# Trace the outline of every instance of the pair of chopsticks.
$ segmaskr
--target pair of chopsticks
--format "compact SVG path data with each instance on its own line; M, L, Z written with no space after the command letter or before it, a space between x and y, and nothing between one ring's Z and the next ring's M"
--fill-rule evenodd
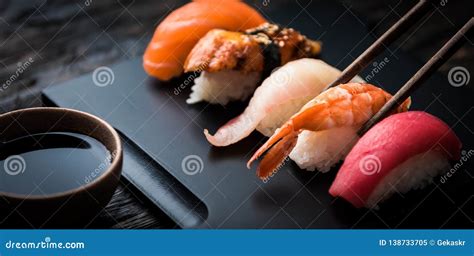
M472 31L474 24L474 18L472 18L425 64L425 65L405 83L389 101L369 120L364 124L358 132L360 136L370 129L374 125L386 116L402 103L433 73L460 48L467 38L467 34ZM326 89L348 82L359 73L368 65L372 62L372 60L384 50L385 45L391 44L426 14L433 6L432 1L426 0L421 0L411 9L397 22L378 39L343 71L340 77L326 87Z

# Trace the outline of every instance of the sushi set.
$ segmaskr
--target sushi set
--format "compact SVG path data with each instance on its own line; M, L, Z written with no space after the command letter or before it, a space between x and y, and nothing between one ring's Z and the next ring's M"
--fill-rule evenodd
M111 67L114 83L107 86L96 86L89 74L45 90L43 96L47 104L90 112L108 121L120 132L124 145L124 177L183 228L459 228L472 227L472 220L465 213L472 197L473 176L468 159L473 148L468 88L450 86L446 78L433 73L459 47L474 24L472 19L423 66L402 53L384 49L431 9L428 1L421 1L375 42L355 16L344 16L344 8L334 3L314 1L306 4L307 14L301 15L300 5L264 15L243 1L191 1L170 13L158 26L142 58L126 61ZM381 60L390 66L378 69L376 79L364 75L364 68ZM464 165L448 182L441 182L440 177L453 169L456 163ZM351 64L348 56L358 56Z

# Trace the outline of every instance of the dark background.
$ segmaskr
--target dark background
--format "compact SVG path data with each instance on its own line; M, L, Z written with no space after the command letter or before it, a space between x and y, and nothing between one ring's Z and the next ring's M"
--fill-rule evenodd
M137 57L143 54L145 48L157 24L170 12L187 1L146 1L88 0L80 1L58 0L52 1L36 0L0 0L0 82L8 80L17 71L19 63L23 63L31 57L35 61L8 88L0 93L0 113L6 112L14 109L41 105L40 90L93 70L97 67ZM444 4L438 5L436 11L424 18L394 44L401 49L423 62L427 61L474 13L474 3L470 1L441 0ZM161 227L170 228L175 226L166 216L140 196L124 182L119 188L108 207L87 227L94 228L156 228ZM340 3L346 7L346 12L341 15L355 15L375 37L382 33L418 1L401 0L367 1L344 0ZM474 44L470 40L439 70L445 76L452 67L461 66L470 71L474 70ZM287 5L294 5L294 1L261 0L248 2L264 11L270 8L283 8ZM0 223L0 226L8 227L8 223ZM467 86L472 87L472 81Z

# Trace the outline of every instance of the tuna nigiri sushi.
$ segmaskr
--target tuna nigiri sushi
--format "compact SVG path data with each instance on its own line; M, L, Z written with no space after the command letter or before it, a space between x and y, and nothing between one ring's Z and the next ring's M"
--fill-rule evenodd
M350 136L341 136L340 132L356 134L355 131L383 106L392 96L380 88L370 84L352 83L347 84L342 84L327 90L316 97L306 104L299 112L294 115L284 124L267 140L263 146L259 148L248 162L246 167L250 168L251 163L266 152L257 169L257 174L262 180L266 180L277 171L279 167L297 144L310 143L315 143L317 149L319 141L315 140L302 141L297 139L303 130L314 132L329 132L324 135L326 140L330 141L335 146L332 148L328 147L325 157L320 157L311 161L314 166L322 166L326 167L329 163L333 164L341 160L345 156L338 152L329 152L329 150L340 150L350 143L355 138ZM410 100L407 100L396 109L396 112L402 112L407 110L410 104ZM347 127L347 131L341 130ZM336 129L337 132L330 132ZM314 153L309 150L309 154Z
M239 31L255 27L265 22L265 20L258 12L239 0L196 0L177 9L167 16L156 29L152 39L147 48L144 55L143 64L145 71L150 75L162 80L168 80L182 73L185 60L189 53L198 41L209 31L216 28Z
M185 72L201 72L200 76L194 80L195 84L192 88L192 92L187 102L190 104L205 101L224 105L231 101L247 99L254 91L258 84L276 68L290 61L303 58L310 58L318 56L321 50L320 42L310 40L291 28L282 28L275 24L265 23L258 27L247 30L243 33L218 29L210 30L196 45L188 56L184 66Z
M256 129L265 136L271 136L275 130L288 120L291 116L300 110L302 106L315 97L330 83L340 76L341 72L337 69L320 60L306 58L292 61L283 66L271 74L256 90L247 107L242 114L231 120L224 125L212 136L207 129L204 132L207 139L213 146L227 146L235 143L243 139ZM353 81L363 82L362 78L357 77Z
M336 197L342 197L356 207L376 207L378 203L390 197L394 192L403 193L415 188L420 188L427 184L435 177L449 170L450 160L458 160L461 155L461 143L459 139L446 123L425 112L414 111L393 115L383 120L368 131L357 143L347 156L328 193Z

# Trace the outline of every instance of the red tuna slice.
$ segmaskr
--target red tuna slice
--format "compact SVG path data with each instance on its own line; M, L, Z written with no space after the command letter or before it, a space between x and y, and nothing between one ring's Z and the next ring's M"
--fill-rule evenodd
M439 119L425 112L417 111L410 111L389 116L369 130L356 144L346 158L335 179L329 191L332 196L344 198L358 208L366 206L367 201L374 190L381 180L395 168L413 156L432 150L437 150L450 160L459 160L462 145L459 139L449 126Z

